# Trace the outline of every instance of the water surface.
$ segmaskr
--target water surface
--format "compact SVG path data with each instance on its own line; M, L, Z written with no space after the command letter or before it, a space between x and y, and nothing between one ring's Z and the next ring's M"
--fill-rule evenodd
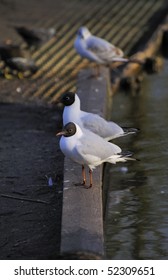
M168 62L165 62L164 69L158 74L150 76L146 76L142 84L142 89L140 94L135 95L121 92L115 95L113 103L113 109L111 118L123 126L130 126L137 127L141 130L136 136L129 136L115 141L116 144L120 145L123 149L133 151L136 158L140 159L140 161L123 164L113 165L107 165L105 169L105 191L108 195L105 198L106 203L105 220L106 244L107 254L108 259L168 259L168 159L168 146L167 142L168 136Z

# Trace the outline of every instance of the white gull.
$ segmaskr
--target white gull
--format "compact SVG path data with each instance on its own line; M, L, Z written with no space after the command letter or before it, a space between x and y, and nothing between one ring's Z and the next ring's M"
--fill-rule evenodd
M78 124L79 126L89 130L96 134L97 134L108 141L122 136L126 136L126 135L135 133L139 130L135 128L123 128L114 122L105 120L103 118L96 114L83 111L80 108L80 100L77 94L75 94L71 92L66 92L68 93L63 94L59 101L63 104L65 105L63 113L63 125L65 125L69 122L74 122Z
M57 135L57 136L61 135L60 144L60 148L63 154L75 162L80 164L82 167L83 185L85 185L86 181L85 171L84 167L87 166L89 167L90 183L89 187L92 187L92 170L97 166L105 162L108 162L114 164L118 162L125 162L128 160L136 160L132 158L130 153L123 153L120 147L105 140L99 136L86 129L82 129L75 123L69 121L64 127Z
M87 27L80 27L77 33L76 40L75 38L74 46L77 52L81 57L86 58L99 64L108 64L112 62L128 62L129 60L130 59L124 58L123 59L124 54L122 50L105 40L96 36L92 35L90 31L89 31Z

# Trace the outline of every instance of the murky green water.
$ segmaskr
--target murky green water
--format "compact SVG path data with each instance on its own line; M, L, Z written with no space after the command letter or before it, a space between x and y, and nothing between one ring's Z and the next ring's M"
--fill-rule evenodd
M133 96L130 94L120 93L115 95L113 104L112 119L120 124L124 126L131 126L140 128L140 133L135 136L128 136L115 142L123 148L123 149L133 151L136 158L141 160L137 162L130 162L125 164L111 165L107 165L105 173L106 175L105 189L107 194L106 199L105 223L107 255L108 259L168 259L168 62L166 62L163 71L157 75L147 76L142 85L142 91L139 95Z

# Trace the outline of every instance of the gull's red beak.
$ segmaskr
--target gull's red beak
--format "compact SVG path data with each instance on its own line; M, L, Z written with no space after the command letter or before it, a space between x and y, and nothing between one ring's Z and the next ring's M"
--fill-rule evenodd
M61 136L66 134L65 130L63 130L59 132L55 135L57 136Z

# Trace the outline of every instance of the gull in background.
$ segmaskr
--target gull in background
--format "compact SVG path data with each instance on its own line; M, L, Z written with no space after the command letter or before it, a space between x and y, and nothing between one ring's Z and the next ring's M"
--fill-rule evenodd
M86 183L85 166L89 166L90 182L89 188L93 186L92 179L92 170L97 166L105 162L108 162L114 164L118 162L125 162L128 160L136 160L130 157L132 153L123 153L120 147L105 140L99 136L86 129L80 128L80 126L72 122L68 122L64 127L61 132L55 134L58 136L62 136L60 140L60 148L63 154L75 162L82 165L82 169L83 185L87 184Z
M95 62L99 64L108 64L112 62L128 62L129 60L130 59L123 58L124 54L122 50L119 48L113 45L107 41L101 38L95 36L91 34L87 27L80 27L77 33L77 35L76 39L74 43L74 46L77 52L83 57Z
M96 134L97 134L103 138L108 141L119 137L128 135L129 134L133 134L138 132L138 129L134 128L123 128L114 122L110 121L107 121L98 115L93 113L89 113L81 110L80 107L80 100L77 94L75 94L71 92L68 92L64 94L63 95L59 101L60 102L65 105L63 113L63 124L65 125L69 122L74 122L78 124L81 128L84 128L89 130Z

